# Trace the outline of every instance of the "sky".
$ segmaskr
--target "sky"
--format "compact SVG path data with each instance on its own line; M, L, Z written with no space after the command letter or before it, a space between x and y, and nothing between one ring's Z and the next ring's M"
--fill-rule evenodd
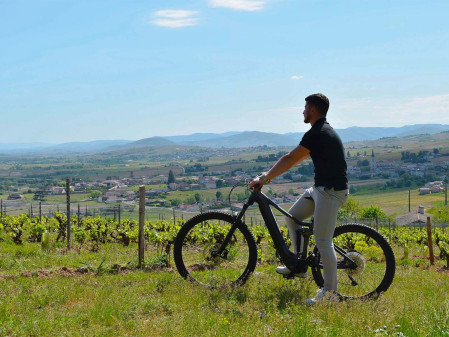
M281 133L306 131L310 126L303 123L304 97L319 91L330 98L328 120L336 129L357 126L399 126L415 124L449 124L449 1L347 0L343 1L297 0L182 0L125 1L0 0L0 143L46 142L53 143L107 139L135 140L149 137L235 131L257 131Z

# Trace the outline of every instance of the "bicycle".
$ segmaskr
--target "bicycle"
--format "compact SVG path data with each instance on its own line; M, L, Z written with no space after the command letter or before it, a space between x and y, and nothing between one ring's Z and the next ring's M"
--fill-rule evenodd
M313 278L318 287L322 287L324 282L319 252L316 246L309 251L309 242L313 232L313 222L302 222L295 218L264 194L258 188L254 188L238 215L213 211L200 214L187 221L181 228L176 237L174 244L174 260L178 271L183 278L192 280L210 288L231 287L243 285L256 267L258 247L249 228L242 220L245 213L250 206L257 203L280 260L293 272L283 277L292 278L297 274L306 272L310 266ZM375 298L388 289L393 280L395 272L395 259L393 251L389 243L379 232L365 225L353 223L337 226L334 233L334 246L337 256L338 290L341 299L365 298ZM298 246L298 252L290 251L280 231L270 205L302 227L296 231ZM216 226L217 221L220 225Z

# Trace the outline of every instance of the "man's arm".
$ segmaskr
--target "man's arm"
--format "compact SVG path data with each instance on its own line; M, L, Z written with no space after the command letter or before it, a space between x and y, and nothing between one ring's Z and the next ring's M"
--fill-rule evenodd
M296 148L279 159L274 165L266 174L266 182L278 176L309 157L310 155L310 151L302 145L298 145ZM253 187L257 184L263 185L264 181L258 179L260 178L256 178L249 184L249 188Z

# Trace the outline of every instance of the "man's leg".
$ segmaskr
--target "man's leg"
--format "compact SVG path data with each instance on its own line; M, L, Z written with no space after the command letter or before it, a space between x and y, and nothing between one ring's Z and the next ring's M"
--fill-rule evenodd
M289 210L288 212L297 219L301 221L305 220L314 214L315 205L310 193L311 189L307 189ZM302 243L297 243L296 230L301 227L295 223L292 219L286 217L286 221L289 232L290 240L291 238L293 252L297 252L297 245Z
M325 290L330 290L337 291L337 259L334 248L332 239L335 228L339 208L347 200L348 194L347 190L343 191L335 191L332 189L326 189L319 187L314 189L312 193L315 202L314 223L314 231L315 241L321 256L321 258L323 265L324 287Z

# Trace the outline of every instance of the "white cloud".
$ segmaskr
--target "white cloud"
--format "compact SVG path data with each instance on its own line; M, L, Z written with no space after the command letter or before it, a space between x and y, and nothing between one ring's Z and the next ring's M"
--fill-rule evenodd
M197 25L198 21L197 15L198 13L197 11L179 10L162 10L154 12L154 16L157 18L151 22L152 24L164 27L173 28L177 28L189 26L193 26Z
M294 80L298 80L303 78L303 76L294 75L290 77L292 78L290 79Z
M264 5L266 4L266 0L209 0L209 4L213 7L220 7L243 11L257 11L263 9Z

